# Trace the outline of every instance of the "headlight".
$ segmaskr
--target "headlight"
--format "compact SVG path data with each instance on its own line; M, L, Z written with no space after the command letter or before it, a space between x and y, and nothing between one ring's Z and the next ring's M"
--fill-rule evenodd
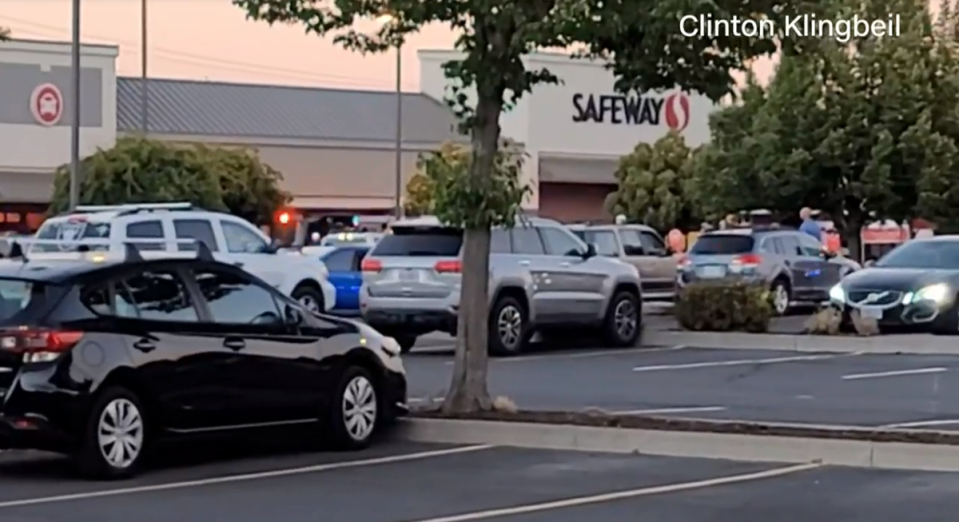
M951 296L950 287L943 283L939 283L922 288L916 292L913 301L920 301L925 300L932 301L938 304L945 303Z
M837 284L832 287L829 292L829 297L831 301L841 304L845 302L845 292L841 285Z

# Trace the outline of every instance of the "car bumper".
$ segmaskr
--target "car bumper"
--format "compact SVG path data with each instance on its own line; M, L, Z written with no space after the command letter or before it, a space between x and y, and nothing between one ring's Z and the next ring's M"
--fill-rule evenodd
M844 320L848 320L851 313L855 311L859 312L861 316L874 318L880 326L920 326L932 324L942 312L940 307L930 302L919 302L908 305L898 304L882 307L861 307L849 304L841 304L833 302L830 305L842 311Z
M336 300L336 289L333 284L326 280L320 280L320 287L323 295L324 305L324 311L330 311L335 306Z
M383 383L384 405L387 419L393 419L407 415L409 411L407 392L407 383L405 373L387 370L384 375Z
M420 335L435 331L455 334L458 315L458 295L453 299L449 298L439 299L422 299L375 297L361 294L360 312L364 321L371 326L389 335L401 333L405 334Z

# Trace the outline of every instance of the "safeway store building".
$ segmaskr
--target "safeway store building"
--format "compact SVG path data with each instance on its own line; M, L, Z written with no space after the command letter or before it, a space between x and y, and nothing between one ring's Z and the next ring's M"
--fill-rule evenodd
M690 146L699 146L709 140L708 116L717 107L704 97L675 91L626 96L618 95L614 89L615 77L599 61L572 60L566 55L540 53L525 58L529 69L547 68L563 81L560 85L539 85L500 120L503 135L525 145L527 155L523 176L537 189L528 206L541 215L569 220L606 219L603 203L607 195L616 189L615 172L620 157L630 152L640 142L654 143L671 129L681 132ZM442 64L459 56L455 51L420 51L421 91L441 100L448 85L442 71Z
M396 94L386 92L150 79L148 103L148 136L179 143L199 142L224 146L246 146L258 149L263 159L284 174L285 188L294 195L293 206L308 214L345 215L390 213L394 207ZM597 62L573 61L562 55L539 54L528 57L529 67L546 66L564 81L560 86L540 86L500 120L504 135L522 144L528 156L522 175L536 190L525 206L532 212L568 220L604 218L603 200L615 187L614 173L618 159L641 141L654 142L672 128L682 132L691 146L708 140L707 118L713 106L704 98L677 92L653 93L626 97L615 94L612 75ZM0 189L0 229L26 231L40 220L51 195L54 169L70 161L70 44L24 40L0 43ZM85 44L81 49L80 150L82 156L113 145L117 136L141 130L141 80L116 76L117 47ZM440 66L458 55L448 51L421 51L421 92L402 95L402 170L408 179L420 153L437 149L445 141L466 141L456 133L455 117L442 101L448 88Z

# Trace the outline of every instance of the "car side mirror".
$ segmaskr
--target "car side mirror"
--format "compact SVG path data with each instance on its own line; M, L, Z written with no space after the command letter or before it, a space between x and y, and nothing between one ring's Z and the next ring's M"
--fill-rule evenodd
M596 256L597 252L595 246L591 243L587 243L587 248L582 254L583 259L588 259Z
M284 312L284 316L286 324L292 326L299 326L303 323L304 319L300 311L292 306L287 305Z

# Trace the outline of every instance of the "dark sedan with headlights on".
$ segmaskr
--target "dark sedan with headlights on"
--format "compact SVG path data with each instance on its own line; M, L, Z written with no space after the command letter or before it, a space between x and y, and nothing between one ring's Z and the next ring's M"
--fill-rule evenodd
M849 312L856 310L864 317L876 319L881 329L887 330L899 327L920 327L939 334L953 335L959 333L959 236L939 236L931 238L911 240L895 248L871 266L847 276L829 291L831 305L842 310L847 321Z

